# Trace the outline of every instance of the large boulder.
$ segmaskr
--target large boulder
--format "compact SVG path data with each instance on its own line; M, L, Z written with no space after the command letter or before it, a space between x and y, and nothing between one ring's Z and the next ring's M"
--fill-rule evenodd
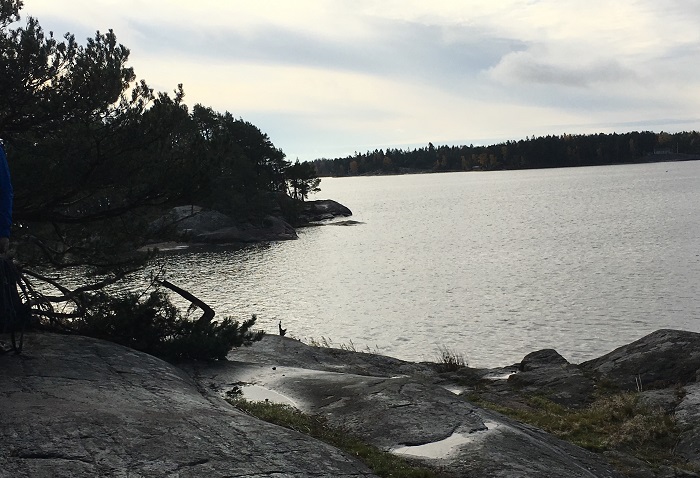
M700 334L686 331L663 329L652 333L630 344L622 346L603 356L580 364L583 369L594 372L614 386L624 390L663 388L677 384L681 385L697 381L700 368Z

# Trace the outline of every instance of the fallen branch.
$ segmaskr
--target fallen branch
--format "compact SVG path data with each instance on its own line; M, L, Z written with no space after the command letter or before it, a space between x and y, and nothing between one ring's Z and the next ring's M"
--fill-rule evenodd
M166 280L160 281L161 285L175 292L187 300L199 307L203 312L202 318L201 316L198 322L211 322L215 315L215 311L211 307L195 296L189 292L173 284Z

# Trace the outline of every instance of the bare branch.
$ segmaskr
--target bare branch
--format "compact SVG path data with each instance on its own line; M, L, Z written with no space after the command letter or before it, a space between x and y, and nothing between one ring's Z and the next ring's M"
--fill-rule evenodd
M188 300L199 307L203 312L202 318L201 316L198 322L211 322L215 315L215 311L209 306L200 299L195 296L189 292L171 283L166 280L159 282L165 287L175 292L184 298Z

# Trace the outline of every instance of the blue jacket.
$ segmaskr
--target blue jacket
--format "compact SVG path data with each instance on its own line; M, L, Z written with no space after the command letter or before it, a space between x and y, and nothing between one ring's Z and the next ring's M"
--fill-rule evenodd
M10 237L10 231L12 223L13 191L10 175L9 166L7 160L6 154L1 143L0 146L0 237Z

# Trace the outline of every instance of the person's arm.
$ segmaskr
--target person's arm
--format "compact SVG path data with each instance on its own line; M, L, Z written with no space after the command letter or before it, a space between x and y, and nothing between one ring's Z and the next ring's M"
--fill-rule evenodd
M10 230L12 223L13 189L11 181L9 167L5 151L3 146L0 142L0 253L6 253L9 247Z

